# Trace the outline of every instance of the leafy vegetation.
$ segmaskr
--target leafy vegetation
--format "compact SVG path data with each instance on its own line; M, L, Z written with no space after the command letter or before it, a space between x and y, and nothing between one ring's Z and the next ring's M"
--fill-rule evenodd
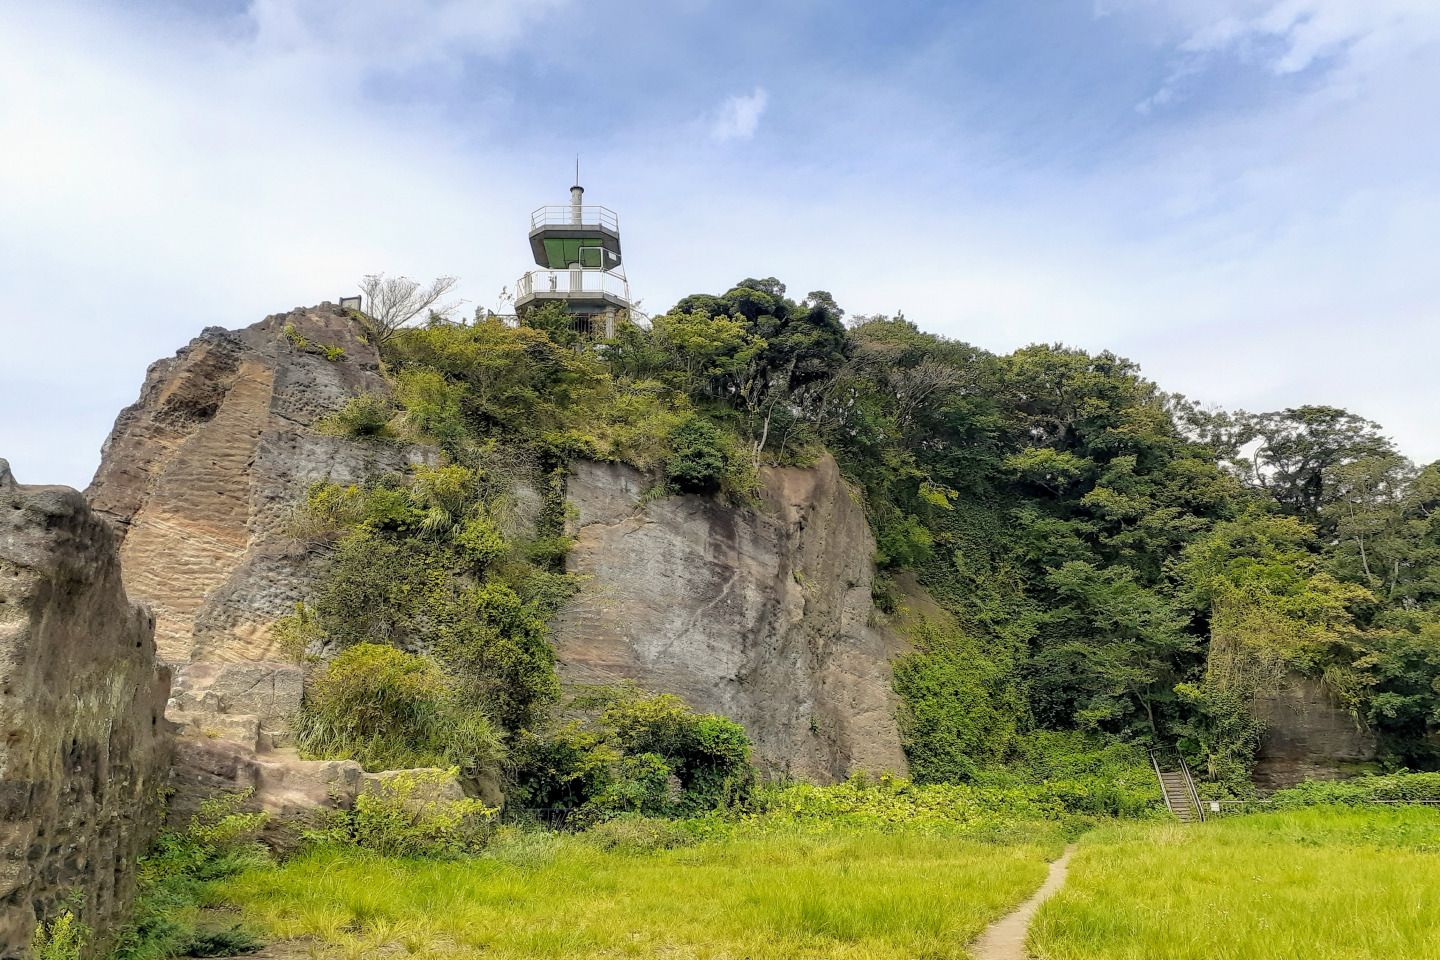
M252 932L232 922L219 930L202 925L203 908L212 905L214 883L249 871L269 869L272 864L269 852L257 839L268 820L267 814L242 811L249 793L215 797L202 805L185 831L163 831L150 855L140 861L138 897L127 926L116 936L110 960L156 960L178 956L234 956L257 951L262 945Z
M347 648L337 655L309 692L299 721L298 740L304 755L319 759L355 759L371 771L424 767L455 767L468 778L481 778L497 769L504 754L499 733L481 712L468 709L434 661L383 645L366 643Z
M518 739L511 756L513 795L523 808L574 810L576 824L626 814L653 816L687 816L718 808L733 808L748 801L756 778L749 761L751 745L741 725L720 716L695 714L679 698L669 695L646 696L629 687L592 690L571 705L574 717L537 732L528 731Z
M576 588L565 568L563 471L575 457L622 461L653 472L657 494L693 492L747 503L766 464L805 463L829 450L861 494L876 538L877 602L909 631L914 648L894 665L904 744L917 784L1042 781L1035 743L1074 747L1078 764L1110 743L1177 742L1216 790L1242 794L1264 730L1253 699L1308 674L1378 734L1391 767L1436 765L1432 734L1440 725L1440 468L1412 466L1373 424L1338 408L1311 406L1260 414L1206 411L1146 380L1130 360L1056 345L1031 345L1003 357L925 332L903 318L851 317L823 290L792 300L778 279L746 279L721 295L689 295L645 327L622 319L609 341L585 342L559 307L546 308L515 328L489 317L397 327L382 339L390 399L358 397L332 418L334 428L357 438L426 440L442 450L442 461L353 485L318 484L297 517L296 530L331 550L331 570L308 603L277 628L292 646L328 656L348 646L382 644L432 659L439 671L410 717L397 706L394 729L443 713L456 730L487 722L511 756L512 794L526 804L645 814L694 811L688 756L624 743L618 728L562 716L545 623ZM544 502L533 534L509 520L515 490L536 490ZM380 723L344 746L311 744L327 756L379 743ZM913 589L922 589L944 615L903 616ZM744 791L703 789L706 803L732 804ZM464 765L458 752L430 743L426 756ZM1046 741L1051 731L1084 737Z
M305 839L313 844L358 848L373 851L382 856L409 858L452 858L479 851L489 842L496 810L475 799L449 797L444 787L452 782L455 770L406 770L396 773L357 797L352 807L323 812L319 824L306 832Z

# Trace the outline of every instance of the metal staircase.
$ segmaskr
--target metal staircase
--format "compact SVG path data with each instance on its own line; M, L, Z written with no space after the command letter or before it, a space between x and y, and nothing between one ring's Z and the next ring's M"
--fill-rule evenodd
M1161 787L1167 809L1184 823L1204 821L1204 813L1187 763L1177 751L1167 748L1149 748L1149 755Z

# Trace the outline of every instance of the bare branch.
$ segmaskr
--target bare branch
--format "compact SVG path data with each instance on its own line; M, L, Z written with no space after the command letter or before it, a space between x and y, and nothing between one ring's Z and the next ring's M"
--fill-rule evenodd
M380 345L393 337L403 326L421 315L446 316L459 306L459 301L436 305L456 284L458 278L446 276L435 279L427 287L407 277L386 278L383 273L365 276L360 285L364 300L365 321L375 342Z

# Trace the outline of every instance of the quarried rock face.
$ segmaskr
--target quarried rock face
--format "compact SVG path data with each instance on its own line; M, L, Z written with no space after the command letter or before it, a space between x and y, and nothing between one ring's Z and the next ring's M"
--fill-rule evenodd
M1255 700L1256 715L1267 723L1267 730L1253 774L1254 784L1266 791L1294 786L1306 780L1336 780L1353 774L1375 760L1376 743L1373 734L1361 728L1353 715L1335 702L1316 678L1293 673L1277 692Z
M116 540L108 525L90 510L81 494L68 488L16 485L6 462L0 459L0 720L4 733L0 765L0 958L22 957L37 919L51 917L75 894L83 898L81 916L102 943L126 910L133 892L135 862L150 844L160 821L170 739L162 716L169 686L169 671L157 666L153 618L143 606L130 603L122 586Z
M575 512L570 570L589 576L579 597L561 613L551 630L564 682L609 685L627 679L650 691L680 694L696 711L720 713L743 724L755 744L757 761L773 770L828 783L856 771L904 771L885 642L875 627L871 591L874 542L865 517L828 456L812 469L763 469L760 507L738 509L698 495L639 501L649 482L640 472L615 464L577 462L566 488Z
M123 541L121 553L128 593L149 603L156 614L159 655L171 662L268 660L278 653L268 627L306 595L314 563L306 547L285 535L292 509L313 482L328 479L348 484L434 454L401 446L369 444L314 432L314 423L360 393L387 393L375 348L359 339L359 326L346 311L324 304L277 315L237 332L210 327L174 357L151 365L139 401L121 413L105 445L101 465L87 493L96 508L113 521Z

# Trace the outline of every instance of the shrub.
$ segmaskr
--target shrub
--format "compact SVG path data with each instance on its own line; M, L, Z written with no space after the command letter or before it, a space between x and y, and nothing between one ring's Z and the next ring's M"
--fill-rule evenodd
M574 809L581 822L594 822L621 814L688 815L743 803L754 789L755 777L750 762L750 743L741 725L720 716L695 714L680 698L669 695L647 696L630 687L602 688L575 702L575 708L592 714L587 722L578 719L544 734L528 732L518 739L512 757L512 778L519 785L514 797L533 807Z
M697 837L673 820L640 816L625 816L596 824L586 831L585 837L602 849L623 852L646 852L669 849L691 845L697 842Z
M89 934L88 928L67 908L50 920L37 923L30 944L30 953L32 960L79 960Z
M204 802L184 832L162 831L152 851L139 863L139 894L129 920L115 938L111 960L155 960L177 956L228 956L259 949L260 942L239 928L216 932L197 932L187 917L205 900L205 884L273 864L269 852L257 839L270 820L264 812L242 812L253 791L218 796Z
M669 436L672 454L665 466L670 482L680 489L689 492L711 492L718 490L727 467L727 459L720 430L710 421L699 416L692 415L672 429Z
M484 716L460 703L437 665L426 658L378 644L358 644L338 654L308 694L299 724L299 742L304 756L323 759L356 759L369 770L454 765L467 776L482 775L497 764L503 751L498 732Z
M1403 772L1384 776L1369 774L1342 781L1308 781L1296 787L1275 791L1269 799L1277 806L1292 807L1322 804L1356 804L1387 801L1419 801L1440 802L1440 772L1418 773Z
M917 783L958 783L971 779L981 767L997 763L1008 755L1027 706L1013 682L1013 659L993 644L983 645L957 628L922 622L909 632L914 650L895 661L893 669L893 687L901 702L898 717L904 750Z
M358 797L350 810L326 811L318 828L306 832L306 838L312 842L353 846L375 851L383 856L445 858L477 852L485 846L492 832L495 810L474 799L446 799L441 788L455 776L456 771L415 770L398 773Z
M325 425L342 435L357 438L376 439L393 435L388 425L395 412L390 400L367 392L352 398L338 411L326 419Z

